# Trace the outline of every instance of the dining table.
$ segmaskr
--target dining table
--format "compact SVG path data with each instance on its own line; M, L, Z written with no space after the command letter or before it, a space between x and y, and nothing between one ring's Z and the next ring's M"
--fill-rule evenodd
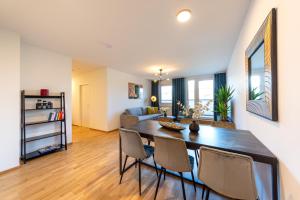
M261 142L248 130L244 130L221 128L205 125L200 124L200 128L198 133L190 132L188 124L181 124L186 129L179 131L171 130L161 126L158 121L154 120L144 120L146 121L141 121L127 129L134 130L138 132L142 138L145 138L149 141L154 141L154 136L164 136L168 137L179 138L185 141L187 148L191 150L198 150L202 146L213 148L221 150L240 154L250 156L254 161L270 165L271 167L271 173L270 175L272 179L272 199L278 200L279 196L278 171L278 160L276 156ZM122 172L122 154L121 137L119 136L120 143L119 148L119 161L120 175ZM126 171L137 163L134 162L125 169ZM143 163L149 166L151 164ZM203 184L202 182L197 184Z

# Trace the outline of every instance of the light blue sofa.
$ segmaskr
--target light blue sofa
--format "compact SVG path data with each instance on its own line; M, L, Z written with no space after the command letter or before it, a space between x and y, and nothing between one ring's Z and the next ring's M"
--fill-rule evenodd
M147 108L139 107L134 107L136 108L131 108L124 110L126 111L122 113L120 117L120 124L121 128L129 128L134 125L138 123L139 121L148 120L153 120L157 119L162 116L164 115L160 113L156 114L148 114L147 112Z

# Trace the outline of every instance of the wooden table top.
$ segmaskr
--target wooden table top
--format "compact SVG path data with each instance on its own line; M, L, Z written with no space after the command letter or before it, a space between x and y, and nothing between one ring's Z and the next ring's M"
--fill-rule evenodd
M263 144L249 131L241 130L230 129L220 128L210 126L200 125L200 129L198 134L192 133L191 134L188 125L183 125L187 128L179 132L170 130L164 128L159 125L158 121L151 120L141 121L130 129L138 131L142 137L149 138L147 139L153 140L153 136L157 135L162 136L167 136L179 138L183 139L187 143L187 148L192 149L197 149L201 146L205 146L219 149L251 156L255 161L266 163L272 163L277 162L276 156Z

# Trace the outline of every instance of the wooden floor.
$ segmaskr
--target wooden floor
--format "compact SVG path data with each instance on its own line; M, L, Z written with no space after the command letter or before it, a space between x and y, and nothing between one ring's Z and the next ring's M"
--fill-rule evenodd
M67 151L60 152L39 158L31 161L17 169L11 171L4 174L0 175L0 200L7 200L15 199L26 200L32 200L49 199L53 200L62 199L70 200L85 199L91 200L98 199L118 200L153 199L154 195L157 177L153 169L146 167L142 167L142 197L138 193L138 170L133 167L124 175L122 184L119 186L118 149L118 132L104 133L79 127L73 127L73 143ZM182 193L180 180L171 176L167 176L166 180L162 181L157 199L165 199L169 200L182 199ZM201 199L201 188L197 186L197 192L195 193L193 187L190 183L185 183L186 188L187 199ZM222 198L212 194L210 200L219 200L224 198Z

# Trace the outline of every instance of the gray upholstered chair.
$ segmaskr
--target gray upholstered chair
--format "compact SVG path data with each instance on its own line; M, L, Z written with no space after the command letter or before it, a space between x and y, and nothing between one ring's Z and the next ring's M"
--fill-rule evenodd
M185 143L183 140L175 138L156 136L154 136L155 147L155 151L154 158L157 164L161 166L160 172L157 184L155 195L155 200L157 195L161 177L163 172L165 173L166 169L171 170L177 172L179 172L181 179L181 183L183 192L183 196L185 200L186 198L183 177L182 171L183 172L191 172L192 177L195 191L196 191L196 187L193 173L194 159L193 157L188 155L187 148Z
M141 196L141 161L152 156L154 155L154 149L153 147L148 145L144 145L140 136L138 132L132 130L124 129L120 129L121 143L123 153L124 152L126 156L125 160L121 174L120 181L119 183L121 184L123 176L125 172L126 163L129 156L130 157L135 158L138 163L139 173L139 192ZM156 169L156 173L158 176L157 166L156 168L156 163L154 160L154 164Z
M200 160L198 172L198 177L207 187L206 199L208 199L210 190L212 190L222 195L235 199L239 199L254 200L259 199L258 196L253 168L253 161L251 157L234 153L218 150L206 147L200 147Z

